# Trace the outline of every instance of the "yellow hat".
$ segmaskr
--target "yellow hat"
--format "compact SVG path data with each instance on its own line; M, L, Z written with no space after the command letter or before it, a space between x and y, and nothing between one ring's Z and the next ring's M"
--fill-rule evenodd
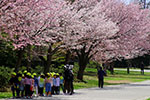
M32 78L34 78L34 75L31 75Z
M28 72L27 75L30 76L31 76L31 73Z
M15 72L11 72L13 73L11 74L16 76L16 73Z
M43 75L45 74L41 73L42 76L45 76Z
M20 72L19 70L18 74L22 74L21 70Z
M47 73L48 76L50 76L50 73Z
M22 73L27 73L27 70L26 70Z
M38 74L34 73L33 72L33 76L36 76Z
M59 73L56 73L56 75L59 75Z
M29 76L31 76L31 73L29 73Z

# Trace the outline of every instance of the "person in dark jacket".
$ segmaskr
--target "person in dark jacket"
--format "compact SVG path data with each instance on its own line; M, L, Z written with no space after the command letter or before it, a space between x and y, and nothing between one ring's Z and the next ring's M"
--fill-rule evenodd
M64 75L64 92L65 94L67 89L67 93L71 95L73 94L73 73L71 69L73 69L69 67L71 66L68 64L63 68L65 68Z
M100 69L98 71L98 86L99 88L103 88L104 80L105 73L102 69L102 67L100 67Z

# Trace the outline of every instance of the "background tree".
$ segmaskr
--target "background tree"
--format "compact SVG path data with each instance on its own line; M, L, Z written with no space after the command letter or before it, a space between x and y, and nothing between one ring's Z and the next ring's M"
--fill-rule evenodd
M66 1L58 0L54 0L56 1L50 0L45 0L44 2L40 0L3 0L1 1L0 2L0 23L1 31L5 32L7 33L7 37L4 37L1 35L2 38L6 38L6 40L8 40L12 42L15 49L19 50L18 53L18 62L16 66L17 70L20 65L21 60L23 52L26 47L28 47L28 61L30 61L31 49L30 51L32 45L48 46L48 49L47 62L50 62L50 56L49 56L51 49L51 45L58 41L58 36L61 36L55 32L54 28L57 27L58 23L57 19L59 14L61 14L61 9L65 2ZM47 63L46 66L48 66L51 64Z
M119 30L112 39L116 40L110 43L110 45L107 45L107 49L103 52L102 51L100 55L104 55L103 56L101 59L101 61L106 61L104 60L111 61L112 61L116 59L131 59L140 55L142 56L143 55L148 53L149 51L149 39L148 39L150 31L149 28L150 25L149 20L149 10L144 9L144 10L139 8L141 7L137 4L133 4L127 5L117 0L102 0L102 2L100 2L102 6L103 12L105 12L106 17L112 19L113 22L117 23L117 25L119 28ZM98 59L98 54L97 57Z
M104 17L104 13L99 9L98 9L100 5L97 5L98 1L96 0L95 1L91 0L78 0L80 1L75 1L71 6L72 13L68 14L68 16L64 16L62 17L64 21L63 20L63 25L62 29L66 34L64 40L65 46L76 52L78 58L79 68L78 74L77 77L79 80L83 80L83 74L86 67L86 66L91 58L101 49L103 49L105 41L108 40L109 42L109 38L113 36L118 30L118 29L114 23L108 19ZM74 14L73 12L74 10Z

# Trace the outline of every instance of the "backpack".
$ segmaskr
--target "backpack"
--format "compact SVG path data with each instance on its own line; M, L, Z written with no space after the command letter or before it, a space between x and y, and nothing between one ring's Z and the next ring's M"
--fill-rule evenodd
M66 70L65 73L65 78L63 79L70 81L74 80L73 79L73 75L70 70Z

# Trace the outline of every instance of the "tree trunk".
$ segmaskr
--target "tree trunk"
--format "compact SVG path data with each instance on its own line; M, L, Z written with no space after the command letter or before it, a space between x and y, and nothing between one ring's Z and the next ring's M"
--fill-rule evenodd
M79 69L77 76L77 79L81 80L82 82L83 80L84 71L86 67L87 66L80 66Z
M19 50L17 54L18 58L17 59L15 70L18 71L20 66L21 66L22 59L24 52L24 50Z
M46 63L44 67L44 73L46 73L50 71L50 67L52 58L52 53L51 55L52 49L52 45L51 43L48 50L47 59L45 62Z
M70 59L70 54L71 54L69 50L68 49L66 55L65 60L65 64L68 64Z
M78 61L79 67L77 78L78 79L84 82L86 81L83 81L84 69L85 71L86 66L93 55L90 55L91 49L88 50L88 52L86 52L86 45L84 45L84 47L80 50L77 51L76 49L76 54L77 52L79 63Z
M110 63L108 64L110 67L110 71L113 76L114 72L114 63Z
M30 71L31 67L31 60L32 62L31 53L31 45L29 45L27 49L27 70Z
M114 68L111 64L110 69L112 76L114 73Z
M44 67L44 72L45 74L50 71L51 61L51 57L49 57L47 61L44 63L46 63Z
M130 69L128 65L127 68L127 73L130 74Z

